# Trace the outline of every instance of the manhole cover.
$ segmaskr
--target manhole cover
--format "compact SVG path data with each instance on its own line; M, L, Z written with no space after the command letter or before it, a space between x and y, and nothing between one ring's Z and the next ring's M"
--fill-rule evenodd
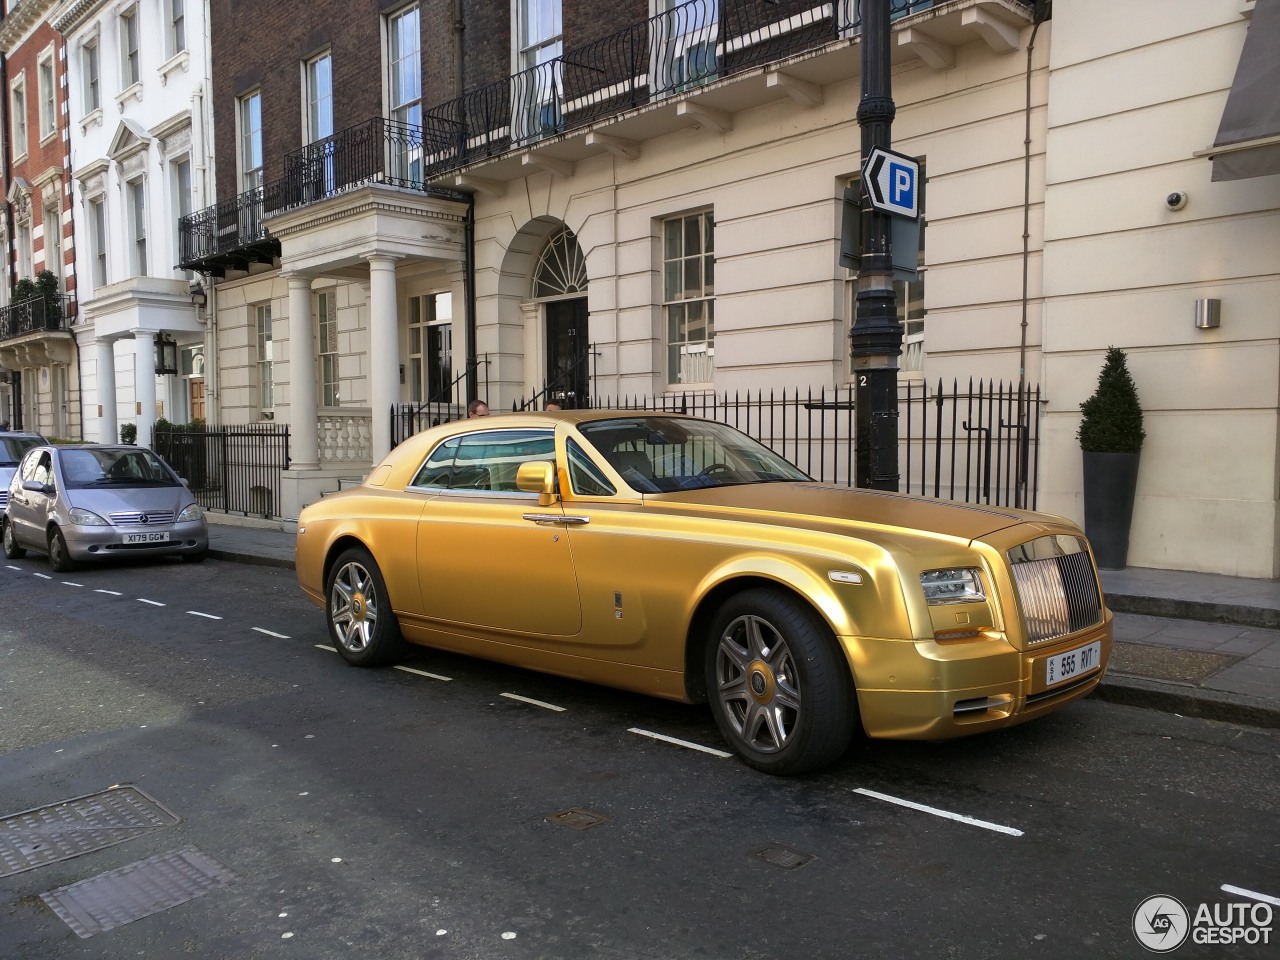
M236 879L234 874L193 847L189 847L143 860L42 894L42 898L79 937L86 938L192 900Z
M0 822L0 878L101 849L179 822L179 818L133 785L112 787L106 791L6 816Z
M607 821L609 817L581 808L571 808L548 816L546 820L581 830L585 830L598 825Z
M1202 651L1191 651L1161 646L1122 642L1114 642L1109 667L1110 672L1159 680L1193 684L1198 684L1239 660L1238 656Z
M755 856L767 862L785 869L797 869L816 858L812 855L800 853L778 845L770 845L755 852Z

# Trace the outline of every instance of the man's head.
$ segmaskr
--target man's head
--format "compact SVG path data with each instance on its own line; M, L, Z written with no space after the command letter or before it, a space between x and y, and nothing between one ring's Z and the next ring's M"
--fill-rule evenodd
M467 412L468 418L480 417L489 415L489 407L483 400L475 399L468 404Z
M548 401L545 406L545 411L561 411L563 408L561 404L555 401Z

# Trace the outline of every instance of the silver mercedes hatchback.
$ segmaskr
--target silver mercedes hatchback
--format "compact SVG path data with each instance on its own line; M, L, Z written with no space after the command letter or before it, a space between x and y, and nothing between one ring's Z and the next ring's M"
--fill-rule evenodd
M51 567L60 573L72 569L77 562L128 556L176 554L188 562L203 562L208 552L207 518L187 486L162 459L146 447L84 445L41 445L26 451L9 485L9 504L1 523L4 555L9 559L20 559L28 548L47 553Z

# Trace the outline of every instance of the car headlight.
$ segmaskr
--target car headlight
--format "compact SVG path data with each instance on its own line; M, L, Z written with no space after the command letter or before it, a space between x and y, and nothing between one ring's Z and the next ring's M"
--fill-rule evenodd
M70 510L69 519L74 524L84 526L105 526L110 525L108 521L95 513L79 507L74 507Z
M939 570L926 571L921 573L921 584L927 603L931 605L982 602L986 599L979 568L952 568Z
M177 517L177 522L188 522L200 520L204 517L204 513L201 507L197 503L192 503L182 510Z

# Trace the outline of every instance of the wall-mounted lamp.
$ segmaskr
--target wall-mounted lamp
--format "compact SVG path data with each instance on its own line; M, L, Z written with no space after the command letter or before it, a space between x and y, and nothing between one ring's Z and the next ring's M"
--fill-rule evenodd
M175 340L166 334L162 333L157 336L155 343L155 374L160 375L177 375L177 345Z
M1221 300L1216 298L1202 298L1195 301L1195 326L1199 329L1214 329L1220 327L1220 318Z

